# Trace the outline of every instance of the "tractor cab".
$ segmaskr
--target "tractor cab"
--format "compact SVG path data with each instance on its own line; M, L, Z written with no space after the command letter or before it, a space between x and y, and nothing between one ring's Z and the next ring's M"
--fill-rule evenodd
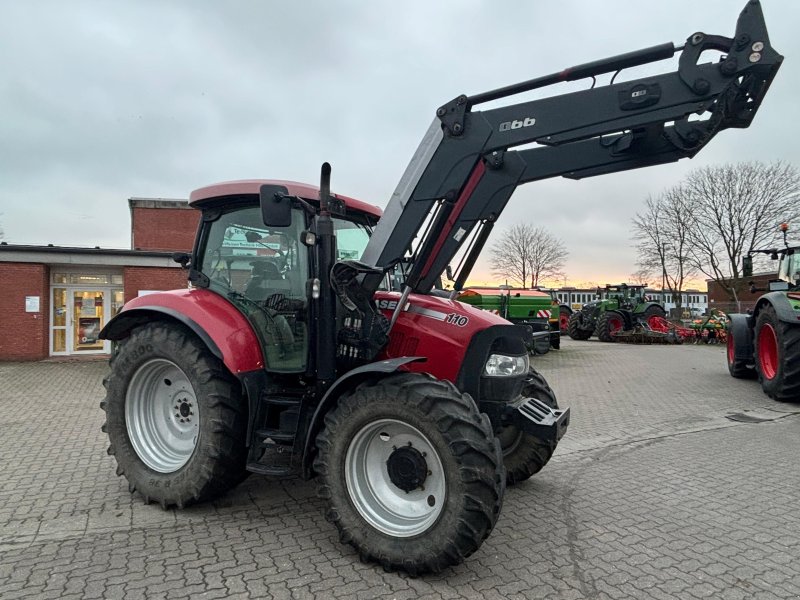
M605 290L598 290L598 296L604 300L609 301L609 306L612 302L616 302L615 308L633 310L645 301L644 292L646 286L623 284L616 285L606 285Z
M191 193L191 205L202 210L203 214L191 261L189 279L195 287L206 288L228 299L251 323L262 348L266 370L275 373L304 373L313 363L308 350L314 345L313 319L317 318L312 307L313 285L317 277L313 254L309 250L316 242L312 224L318 201L318 190L312 186L282 181L244 181L224 183L204 188ZM335 261L357 260L366 246L374 226L381 214L380 209L360 201L342 196L333 196L332 226L336 238ZM277 219L277 208L266 223L259 190L265 186L279 190L288 197Z

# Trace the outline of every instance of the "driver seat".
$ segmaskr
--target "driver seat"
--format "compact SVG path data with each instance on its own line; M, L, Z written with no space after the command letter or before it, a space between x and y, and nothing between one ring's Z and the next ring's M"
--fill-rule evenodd
M263 301L272 294L284 288L284 281L277 266L271 262L255 261L251 263L252 267L252 275L245 288L245 295L249 298L255 301Z

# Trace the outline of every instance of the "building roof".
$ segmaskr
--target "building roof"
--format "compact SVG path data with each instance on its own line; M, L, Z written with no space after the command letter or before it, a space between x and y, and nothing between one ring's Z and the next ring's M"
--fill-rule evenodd
M173 209L180 209L191 210L192 208L187 200L183 199L151 198L132 197L128 199L130 209L137 208Z
M319 196L319 188L312 185L291 181L281 180L240 180L214 184L196 190L191 193L189 202L192 207L200 207L207 201L212 199L231 196L258 195L262 185L279 185L287 188L289 194L316 202ZM369 204L360 200L338 194L331 195L344 202L345 206L349 209L366 213L376 217L382 216L382 209L377 206Z
M137 266L180 267L172 259L173 252L132 250L124 249L57 246L50 244L44 246L9 244L5 242L0 242L0 262L12 262L58 264L103 265L118 266Z

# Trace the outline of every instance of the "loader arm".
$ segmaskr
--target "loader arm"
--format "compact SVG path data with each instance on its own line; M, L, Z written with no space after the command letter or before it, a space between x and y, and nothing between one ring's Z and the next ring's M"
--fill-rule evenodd
M681 48L669 43L573 67L564 71L469 97L463 95L441 107L401 179L361 259L364 263L387 271L409 254L413 265L406 278L407 292L428 293L465 243L469 243L454 274L455 290L461 289L502 210L518 185L556 176L577 179L676 161L697 154L717 132L730 127L743 128L750 124L783 59L770 45L759 1L750 0L740 14L734 38L693 33ZM482 111L473 110L477 105L566 81L577 80L670 58L681 52L677 71ZM707 49L722 52L719 62L698 64L701 53ZM363 286L373 290L378 284L379 276L366 276ZM511 148L533 144L538 145L518 150Z

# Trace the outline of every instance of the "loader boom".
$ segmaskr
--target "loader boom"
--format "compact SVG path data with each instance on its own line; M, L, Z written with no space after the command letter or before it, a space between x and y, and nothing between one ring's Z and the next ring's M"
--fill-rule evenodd
M440 108L400 181L362 257L362 262L386 271L408 256L412 265L405 281L408 292L428 293L465 243L469 244L454 272L454 290L461 290L493 226L518 185L557 176L576 179L676 161L697 154L721 129L748 127L783 59L770 45L759 1L750 0L740 14L734 38L693 33L680 49L669 43L580 65L549 75L473 96L460 96ZM672 57L677 52L681 52L677 71L482 111L473 110L474 106L562 82L587 78ZM707 49L722 52L720 62L698 64L701 53ZM366 276L363 286L374 290L380 277ZM511 148L534 143L538 146L517 150Z

